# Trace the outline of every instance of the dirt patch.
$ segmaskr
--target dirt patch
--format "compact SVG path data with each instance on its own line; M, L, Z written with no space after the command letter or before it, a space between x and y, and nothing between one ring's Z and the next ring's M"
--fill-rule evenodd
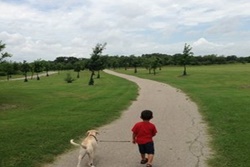
M0 104L0 111L3 111L15 108L18 106L11 104Z
M243 89L250 89L250 85L241 85L240 88Z

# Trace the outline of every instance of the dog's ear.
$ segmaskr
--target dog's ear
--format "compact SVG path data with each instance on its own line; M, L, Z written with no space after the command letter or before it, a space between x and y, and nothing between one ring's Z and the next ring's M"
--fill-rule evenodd
M88 136L90 132L90 130L86 132L87 137Z

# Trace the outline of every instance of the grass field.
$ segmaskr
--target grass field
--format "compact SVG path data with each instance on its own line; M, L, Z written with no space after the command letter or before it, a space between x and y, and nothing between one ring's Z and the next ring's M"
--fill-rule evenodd
M116 71L162 82L169 84L184 91L187 94L198 104L200 111L204 118L207 122L209 127L209 131L213 139L211 144L215 152L215 156L208 163L213 167L250 167L250 106L249 108L250 100L250 64L236 64L232 65L197 66L187 67L188 76L181 76L184 67L163 67L160 71L158 70L156 75L150 74L144 69L138 69L138 73L134 74L132 69L126 71L121 69Z
M15 81L0 81L0 167L36 167L46 162L52 161L55 156L70 148L69 140L73 138L77 140L89 129L96 128L113 120L119 117L121 111L128 107L131 101L136 99L137 93L137 86L129 81L103 73L100 79L95 79L95 86L88 86L89 72L85 71L80 74L82 77L69 84L64 81L67 72L63 72L59 74L50 75L49 77L41 77L40 82L35 79L24 82L23 80ZM71 72L72 76L76 76L76 73Z
M42 77L40 81L34 79L25 84L23 80L0 82L0 167L35 167L52 160L54 156L70 148L69 139L72 138L79 139L87 129L100 126L111 121L119 116L121 110L125 109L136 96L137 88L134 84L124 80L101 72L101 79L95 79L96 86L88 86L89 72L81 72L81 78L69 84L63 81L67 73L56 74L46 77ZM183 67L163 67L161 71L157 71L156 75L148 74L148 71L144 69L138 69L138 73L134 74L132 69L126 71L121 69L116 71L163 82L171 85L182 90L192 98L199 105L199 110L207 122L209 127L209 131L212 136L212 146L215 151L215 156L209 161L210 167L250 167L250 107L248 106L250 98L250 64L239 64L235 65L199 66L187 67L188 76L181 76ZM99 121L93 121L94 118Z

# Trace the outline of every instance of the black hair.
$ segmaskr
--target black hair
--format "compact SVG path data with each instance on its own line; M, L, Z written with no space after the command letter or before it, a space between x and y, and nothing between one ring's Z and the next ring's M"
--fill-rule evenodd
M153 112L150 110L143 110L141 113L141 119L145 120L149 120L153 118Z

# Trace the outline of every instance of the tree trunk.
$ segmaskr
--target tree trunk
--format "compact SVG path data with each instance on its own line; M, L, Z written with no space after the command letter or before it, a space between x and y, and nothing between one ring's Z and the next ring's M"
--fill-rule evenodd
M24 82L28 82L27 75L27 73L25 73L25 77Z
M40 78L37 72L37 80L40 80Z
M91 74L89 82L89 85L94 85L94 81L93 76L95 75L93 70L91 73Z
M187 74L186 69L186 65L184 65L183 77L184 76L188 75Z
M98 70L97 78L100 78L100 71Z
M31 79L32 81L34 73L35 72L32 72L30 80Z
M135 73L137 73L137 67L135 67L134 72Z

